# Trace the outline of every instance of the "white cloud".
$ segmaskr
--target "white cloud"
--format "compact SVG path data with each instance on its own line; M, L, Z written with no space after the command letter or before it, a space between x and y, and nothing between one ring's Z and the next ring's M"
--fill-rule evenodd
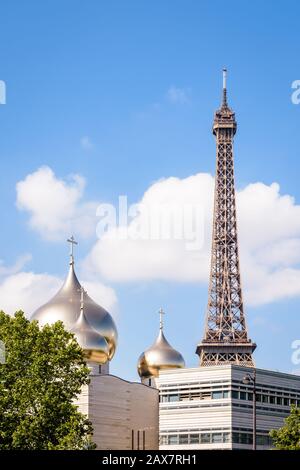
M36 274L32 272L20 272L6 277L0 284L0 309L9 314L13 314L16 310L23 310L28 317L33 313L33 311L47 301L58 289L61 283L59 279L54 276L46 274Z
M80 145L82 149L88 151L93 149L94 147L94 145L89 136L83 136L80 140Z
M65 180L57 178L53 171L49 167L45 166L40 168L36 171L26 176L24 180L18 182L16 186L17 196L17 205L18 209L28 212L30 216L29 223L30 227L37 232L45 239L54 241L61 240L72 233L85 238L89 237L95 233L96 220L95 215L97 204L96 202L90 202L86 203L82 202L85 185L85 179L79 175L71 175Z
M167 99L170 103L177 104L186 104L189 100L189 96L190 90L188 89L176 87L177 86L172 85L168 90L166 95Z
M88 294L93 300L107 310L114 316L117 314L117 297L116 293L114 289L97 281L93 280L84 280L83 278L82 283Z
M27 262L29 262L32 258L31 254L27 253L26 253L17 258L16 262L11 266L5 266L3 260L0 260L0 277L1 277L13 274L20 271L24 266Z
M157 182L148 188L141 201L140 211L128 224L129 229L143 225L147 219L151 208L166 204L174 204L178 207L193 204L201 207L203 211L203 222L204 238L202 249L197 251L187 250L186 240L155 240L144 237L129 238L124 236L125 227L111 229L96 243L85 261L86 272L100 274L105 278L112 281L167 280L182 282L208 282L212 219L214 179L210 174L200 173L183 179L170 177ZM245 301L249 304L256 305L275 301L287 297L300 296L300 208L291 196L281 195L279 185L275 183L269 186L262 183L257 183L249 185L237 193L239 240L241 252L241 267Z

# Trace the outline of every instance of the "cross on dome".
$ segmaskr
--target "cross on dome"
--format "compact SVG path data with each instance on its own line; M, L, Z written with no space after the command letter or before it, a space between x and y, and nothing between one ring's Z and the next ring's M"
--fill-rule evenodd
M163 309L161 307L159 311L159 313L158 311L160 318L160 330L163 330L163 316L165 313Z
M74 265L74 245L78 245L78 243L75 239L73 235L68 239L67 238L67 242L70 243L70 264Z

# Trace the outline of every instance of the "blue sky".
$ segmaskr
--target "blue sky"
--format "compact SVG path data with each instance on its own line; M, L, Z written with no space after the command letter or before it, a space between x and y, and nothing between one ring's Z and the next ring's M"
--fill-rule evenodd
M24 2L12 0L1 3L0 56L0 79L5 81L7 89L7 104L0 107L1 207L1 257L4 266L12 266L23 253L31 253L32 259L21 270L63 277L67 266L67 248L62 235L53 241L28 225L29 213L16 207L16 184L46 164L57 177L65 180L72 172L85 178L86 185L82 201L102 201L116 203L119 195L126 194L130 203L138 202L154 181L173 176L182 179L200 172L213 174L215 165L215 143L211 131L213 113L219 104L221 92L221 70L225 65L228 69L229 100L236 113L238 128L235 144L235 160L237 187L242 189L252 183L261 182L268 186L273 182L280 184L280 194L295 197L295 205L300 204L299 163L300 107L291 103L291 82L300 78L299 31L300 4L296 1L281 2L197 1L120 0L84 2L73 0L39 2L31 0ZM120 338L118 352L112 364L112 372L134 379L137 356L155 339L158 322L156 311L162 305L167 312L166 336L183 354L188 365L196 365L195 346L202 336L207 296L207 283L162 281L154 276L154 280L116 281L98 276L100 281L113 288L118 299L117 319ZM250 336L258 345L256 358L257 366L288 371L298 368L291 361L291 342L300 337L299 303L300 291L285 295L275 301L246 306ZM82 260L87 256L96 240L96 235L81 239L77 253L79 272ZM172 86L177 91L176 100L169 99ZM297 238L300 234L292 229L290 237ZM264 231L265 227L253 227L254 232ZM81 144L83 138L92 145L85 146Z

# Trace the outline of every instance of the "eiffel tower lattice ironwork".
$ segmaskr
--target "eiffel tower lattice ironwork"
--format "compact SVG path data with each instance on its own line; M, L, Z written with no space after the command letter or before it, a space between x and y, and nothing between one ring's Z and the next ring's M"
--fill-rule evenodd
M234 113L227 105L226 70L223 70L223 98L221 108L215 112L213 127L213 133L216 137L217 153L215 186L212 245L209 295L204 338L198 346L196 352L200 358L200 366L209 366L227 364L237 364L250 367L255 367L252 354L257 346L248 337L245 319L242 295L239 261L234 176L233 141L237 126Z

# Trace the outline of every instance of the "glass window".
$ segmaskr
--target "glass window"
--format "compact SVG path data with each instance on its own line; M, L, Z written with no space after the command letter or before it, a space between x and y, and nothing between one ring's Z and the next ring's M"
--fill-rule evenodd
M179 396L177 395L169 395L169 400L170 402L179 401Z
M179 396L179 400L182 401L189 401L190 399L190 395L188 394L180 394Z
M289 399L288 398L284 398L283 401L283 405L285 406L289 406Z
M265 435L257 435L257 444L260 445L267 446L271 444L270 441L270 440L269 436Z
M188 444L188 435L186 434L182 435L179 435L179 444Z
M233 441L234 443L243 444L252 444L252 434L242 433L233 433Z
M290 404L296 404L296 400L291 398L290 400Z
M275 404L275 396L270 396L270 404Z
M253 393L248 393L248 401L253 401Z
M199 439L200 441L199 436L200 438L199 434L191 434L190 437L190 444L199 444Z
M200 434L200 442L203 443L210 443L211 441L211 435L207 433L203 433L205 434Z
M223 442L230 442L230 433L223 433Z
M240 399L242 400L246 400L247 394L246 396L246 392L242 391L240 391Z
M245 433L240 433L240 440L239 442L243 444L251 444L252 442L252 435Z
M174 445L178 444L178 436L176 435L169 435L169 444L173 444Z
M215 443L219 443L223 442L223 438L222 433L213 433L212 436L212 442Z
M232 390L231 394L232 398L237 399L239 398L239 392L235 390Z
M212 398L215 399L219 399L223 398L223 394L222 391L213 391L212 394Z
M261 402L262 400L262 395L260 394L256 394L256 400L257 402Z
M268 395L262 395L262 402L264 403L268 403Z
M191 397L191 400L196 400L201 398L200 393L201 392L195 392L193 393L192 393L190 397Z
M223 398L228 398L229 394L229 392L228 391L224 391L223 394Z
M160 439L160 444L163 445L167 445L168 443L168 436L161 436Z
M282 397L278 397L277 395L276 400L276 404L278 405L282 405Z

